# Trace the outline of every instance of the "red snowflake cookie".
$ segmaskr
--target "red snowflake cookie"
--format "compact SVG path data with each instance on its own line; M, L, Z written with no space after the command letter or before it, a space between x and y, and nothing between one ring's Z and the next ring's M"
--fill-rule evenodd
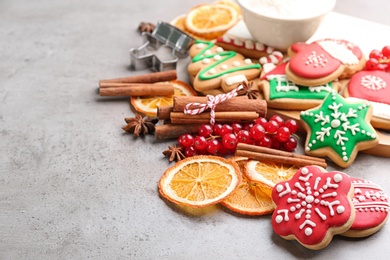
M291 240L295 239L304 246L310 249L320 249L325 247L331 242L333 235L346 232L352 224L355 218L355 211L352 203L353 189L349 176L341 172L336 171L326 172L323 168L315 166L306 166L297 171L293 178L287 181L277 184L273 189L272 194L272 198L276 206L272 216L272 225L274 232L286 239Z

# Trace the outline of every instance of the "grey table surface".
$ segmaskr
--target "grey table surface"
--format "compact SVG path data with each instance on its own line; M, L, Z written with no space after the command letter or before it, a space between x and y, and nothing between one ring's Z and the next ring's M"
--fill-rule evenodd
M157 189L157 182L166 168L170 165L161 152L176 141L156 142L152 136L136 139L122 131L123 119L133 115L127 98L102 98L97 95L98 80L148 72L129 70L128 48L140 46L141 38L136 29L141 21L169 21L203 1L195 0L180 1L168 0L121 1L117 0L18 1L2 0L0 4L0 216L0 259L276 259L305 258L332 259L385 259L390 253L390 226L386 225L379 233L364 239L350 239L337 236L327 248L319 251L312 251L302 248L298 243L284 240L273 233L269 217L245 217L234 214L219 206L191 211L171 204L160 198ZM344 172L376 182L390 193L389 159L359 153L354 164ZM389 1L339 0L335 11L390 25L387 13ZM188 80L184 69L189 60L183 59L178 64L179 79Z

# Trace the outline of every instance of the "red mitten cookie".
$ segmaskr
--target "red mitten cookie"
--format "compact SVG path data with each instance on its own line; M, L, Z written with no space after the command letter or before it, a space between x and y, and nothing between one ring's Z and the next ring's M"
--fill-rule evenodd
M356 217L350 229L347 232L340 234L348 237L366 237L376 232L383 227L387 220L389 215L390 206L387 195L383 192L382 188L377 185L359 178L351 178L354 189L354 196L352 200L356 211Z
M373 107L373 116L371 120L371 124L376 128L378 128L390 130L390 74L386 72L378 70L373 70L371 71L361 71L352 76L345 86L343 95L349 100L368 101Z
M317 166L308 166L300 169L290 180L277 184L272 191L272 198L276 206L272 216L272 226L275 233L288 240L296 240L305 247L315 250L326 247L330 242L335 234L343 233L349 229L355 218L355 211L352 203L353 189L349 176L341 172L334 171L328 172L322 168Z
M305 86L313 86L322 85L335 80L344 78L348 78L358 71L362 70L365 64L366 59L359 48L348 41L331 39L324 39L308 44L300 42L294 44L289 48L288 53L291 58L286 69L286 74L288 79L297 84Z
M372 109L370 105L363 103L354 103L346 101L343 97L336 93L331 93L326 97L321 105L315 108L301 112L300 118L303 126L307 132L307 136L305 144L305 152L309 155L323 157L327 156L335 163L342 167L347 167L352 164L356 157L358 151L368 149L377 145L378 143L377 133L370 124Z

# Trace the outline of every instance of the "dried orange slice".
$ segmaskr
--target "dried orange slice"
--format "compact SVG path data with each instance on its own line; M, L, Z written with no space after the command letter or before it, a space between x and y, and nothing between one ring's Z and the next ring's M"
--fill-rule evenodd
M240 16L237 10L233 7L229 5L225 4L203 4L197 6L190 10L186 17L185 24L186 29L192 33L200 37L207 39L214 39L222 35L239 21Z
M245 164L245 168L244 173L250 180L255 182L262 183L267 186L271 189L278 183L282 181L290 179L298 170L300 167L296 166L272 163L266 163L255 160L250 160Z
M233 211L241 214L250 215L263 215L272 213L275 207L270 196L264 191L264 186L260 183L253 182L248 179L244 174L242 180L238 187L228 196L221 202L222 205ZM247 158L231 158L230 160L236 161L239 166L241 171L243 171Z
M175 203L195 207L204 207L218 203L235 190L241 180L238 165L221 157L200 155L187 158L178 162L173 166L166 170L158 183L159 191L162 196Z
M173 96L196 96L197 94L193 88L189 85L182 81L178 80L174 80L170 81L174 86L174 94L170 96L155 96L131 97L130 100L131 104L136 111L145 115L152 117L157 117L157 110L158 106L173 106Z

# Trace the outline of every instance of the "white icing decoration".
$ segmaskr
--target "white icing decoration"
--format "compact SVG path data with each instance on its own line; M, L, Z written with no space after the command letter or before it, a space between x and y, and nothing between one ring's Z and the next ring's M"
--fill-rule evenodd
M228 65L224 64L222 64L220 68L223 70L227 70L228 69Z
M245 43L245 48L248 49L253 49L254 48L254 44L253 41L249 40L246 40Z
M217 54L218 53L224 52L224 49L221 47L217 47L216 50Z
M305 65L313 65L315 67L325 67L326 63L327 63L327 59L324 59L324 55L322 54L318 55L316 51L312 51L307 57L307 59L305 63Z
M383 89L386 87L386 81L379 77L372 75L367 75L361 78L361 85L364 87L375 91Z
M319 92L323 91L330 92L334 92L334 90L330 85L330 83L328 83L325 85L315 86L309 87L309 91L312 92Z
M328 54L342 62L343 64L354 65L359 63L359 59L356 56L345 44L332 40L326 40L322 41L317 42Z
M340 205L341 206L338 206L336 210L338 214L340 214L344 213L345 209L344 207Z
M216 55L212 58L217 61L221 60L222 57L220 55Z
M196 43L196 48L199 49L203 49L206 45L202 43L198 43L197 45Z
M337 183L341 182L343 178L342 175L343 174L337 173L339 174L335 174L333 179L335 179L333 180Z
M235 67L236 67L240 66L240 62L238 61L233 61L232 65Z
M207 72L211 75L212 75L216 74L216 70L213 68L211 69Z
M306 236L310 236L313 232L314 231L310 228L306 228L305 230L305 234Z
M230 76L226 78L225 79L226 84L229 86L230 86L234 84L245 82L247 81L247 79L244 74L240 74L238 75Z
M252 63L251 59L246 59L245 58L244 63L250 65L248 64L252 64Z
M211 61L209 60L211 59L205 58L202 60L202 63L206 65L209 64L210 64Z
M256 42L255 45L255 49L259 51L264 51L265 47L264 44L260 43L261 42Z

